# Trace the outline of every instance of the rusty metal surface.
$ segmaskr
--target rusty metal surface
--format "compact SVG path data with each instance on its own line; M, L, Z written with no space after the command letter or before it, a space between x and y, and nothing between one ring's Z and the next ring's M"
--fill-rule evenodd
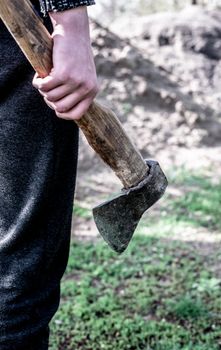
M137 186L128 190L122 190L120 194L112 199L101 204L93 209L94 220L99 231L102 236L112 249L121 254L127 247L130 241L142 215L149 208L157 201L161 198L165 191L168 183L164 174L157 161L147 160L145 161L150 168L150 172L145 180Z

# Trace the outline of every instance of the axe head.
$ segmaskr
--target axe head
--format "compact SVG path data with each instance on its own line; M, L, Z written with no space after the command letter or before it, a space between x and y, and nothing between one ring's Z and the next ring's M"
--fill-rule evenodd
M165 176L157 161L145 160L150 170L147 176L138 186L128 189L122 189L121 193L112 199L101 204L93 209L93 216L98 230L104 239L114 251L121 253L126 249L130 241L142 215L149 208L163 195L168 184Z

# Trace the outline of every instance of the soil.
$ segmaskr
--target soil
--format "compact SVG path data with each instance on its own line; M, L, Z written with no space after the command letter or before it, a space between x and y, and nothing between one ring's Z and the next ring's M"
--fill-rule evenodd
M138 18L123 18L112 24L111 30L104 27L93 21L91 25L92 43L100 86L98 101L111 108L116 114L134 143L144 157L157 159L166 173L175 167L184 166L188 169L203 169L216 178L221 175L220 153L221 149L221 78L221 11L211 11L194 6L177 13L164 13ZM110 194L119 190L121 185L115 176L92 151L82 135L80 145L78 176L76 200L84 206L89 207L98 204ZM96 230L92 221L76 224L76 233L81 233L96 235Z

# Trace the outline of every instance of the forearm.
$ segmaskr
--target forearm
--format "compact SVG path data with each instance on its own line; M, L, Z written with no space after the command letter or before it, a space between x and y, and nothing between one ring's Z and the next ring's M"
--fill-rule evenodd
M95 1L93 0L39 0L41 9L41 12L45 15L49 12L58 12L63 11L81 6L87 6L95 4Z
M87 12L87 6L83 6L76 8L64 11L65 12L48 12L53 26L53 32L52 36L54 40L59 39L58 36L63 37L69 37L71 43L71 39L78 35L79 35L78 40L81 38L90 41L89 24Z

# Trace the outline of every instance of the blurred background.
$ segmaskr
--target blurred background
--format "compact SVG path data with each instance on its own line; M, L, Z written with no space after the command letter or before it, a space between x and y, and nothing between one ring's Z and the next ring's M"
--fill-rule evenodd
M100 86L99 101L114 111L143 157L155 159L159 161L169 180L169 186L164 198L145 214L127 251L120 256L110 250L100 237L93 221L91 209L119 191L122 187L115 175L99 160L81 135L77 186L73 217L73 233L69 264L63 280L61 307L52 322L51 350L70 350L75 349L92 350L221 350L221 191L221 1L211 0L197 1L185 0L97 0L97 5L89 7L92 44Z
M124 16L143 16L158 12L169 11L178 11L189 5L198 5L212 9L219 9L221 6L220 0L164 0L134 0L127 3L123 0L101 0L96 3L96 9L93 8L90 12L91 17L97 19L104 24L108 25L114 21L118 18Z

